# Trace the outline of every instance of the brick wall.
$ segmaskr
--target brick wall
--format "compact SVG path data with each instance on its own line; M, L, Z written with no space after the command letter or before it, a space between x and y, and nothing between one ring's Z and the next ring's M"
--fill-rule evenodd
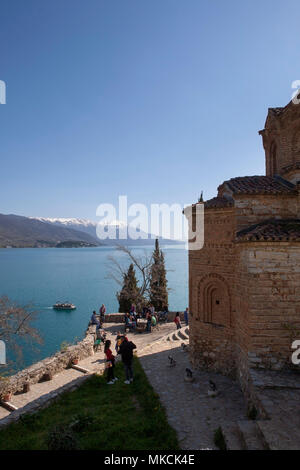
M205 221L204 246L201 251L189 251L189 278L190 300L190 343L191 359L194 366L204 366L230 374L234 369L234 325L235 321L233 296L235 279L235 247L233 241L236 228L235 222L234 209L230 208L225 208L221 210L205 210Z
M294 166L294 171L300 162L300 105L295 105L291 102L282 113L276 114L270 110L266 122L265 129L260 133L263 137L263 142L266 158L266 174L270 176L277 174L287 177L290 181L293 177L292 173L287 174L286 167Z

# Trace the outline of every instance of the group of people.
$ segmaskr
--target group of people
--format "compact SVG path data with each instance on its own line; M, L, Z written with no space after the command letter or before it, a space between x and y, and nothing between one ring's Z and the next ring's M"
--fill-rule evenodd
M115 360L116 358L111 349L111 341L106 339L106 333L103 327L104 319L105 321L106 308L103 303L99 310L99 315L94 310L91 319L91 324L96 326L96 332L97 340L99 340L105 344L104 351L106 360L107 380L107 384L110 385L114 384L118 379L115 375ZM144 307L142 313L138 314L136 310L136 306L132 303L129 313L125 313L125 331L127 326L134 331L136 329L139 319L143 318L147 320L146 327L146 332L151 332L152 327L156 326L162 315L168 315L168 310L167 306L159 315L155 311L154 306ZM133 382L133 352L136 348L135 344L119 331L117 334L115 347L116 355L120 354L124 365L126 379L124 383L128 385ZM174 321L177 328L178 329L182 328L181 323L180 313L177 312ZM189 308L184 311L184 320L187 326L188 324Z
M91 323L92 325L96 325L102 327L102 326L105 321L106 308L104 304L103 303L99 310L99 314L97 315L96 311L94 310L92 315L91 318Z
M135 330L138 325L138 321L141 319L147 319L146 328L146 332L151 332L151 328L157 325L158 320L158 316L155 310L153 304L148 307L144 307L141 314L137 313L136 308L133 303L128 314L127 312L124 317L125 325L125 329Z
M116 353L121 355L122 361L124 365L126 379L124 383L128 385L133 382L133 352L136 348L136 345L125 336L118 332L116 339ZM108 339L105 343L104 353L106 358L107 380L107 384L110 385L114 384L118 379L115 375L114 371L115 367L115 357L112 352L111 347L111 341Z
M146 325L146 332L150 333L160 320L167 321L169 312L166 306L159 314L155 312L154 306L144 307L142 313L140 314L137 313L136 308L133 303L129 312L125 314L124 318L125 324L125 331L128 327L129 330L135 330L138 325L139 318L143 318L147 320ZM179 312L177 312L174 321L178 330L182 327ZM184 320L187 327L188 325L189 310L187 307L184 313Z

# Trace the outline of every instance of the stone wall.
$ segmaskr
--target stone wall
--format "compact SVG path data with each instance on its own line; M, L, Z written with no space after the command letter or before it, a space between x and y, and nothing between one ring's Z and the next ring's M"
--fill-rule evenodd
M284 242L269 243L265 242L255 243L239 243L240 256L240 263L247 267L247 292L249 325L248 334L249 342L247 346L249 367L279 370L286 366L291 366L291 345L294 339L300 339L300 243ZM240 313L243 314L243 308Z
M89 326L83 340L75 345L69 346L66 350L62 351L31 366L4 380L0 380L0 395L2 396L9 392L13 394L23 392L27 384L34 384L46 380L51 380L52 376L62 371L71 365L73 359L77 358L81 360L94 354L93 344L94 346L96 326Z
M243 195L235 196L235 210L237 222L237 231L241 230L255 224L267 219L278 218L278 219L285 218L298 218L298 194L293 195L281 195L281 197L270 195L259 195L251 196Z
M202 368L220 372L226 375L235 375L236 366L235 361L235 347L233 333L230 329L218 325L201 323L195 327L196 321L193 325L193 335L190 334L190 356L191 362L195 368Z

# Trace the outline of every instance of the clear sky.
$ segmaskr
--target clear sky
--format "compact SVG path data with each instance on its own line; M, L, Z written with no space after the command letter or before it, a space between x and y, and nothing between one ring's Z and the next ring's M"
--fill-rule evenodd
M0 105L0 149L1 161L0 184L0 212L49 217L82 217L95 219L96 206L102 202L116 203L119 195L128 195L128 203L194 203L203 189L205 199L215 196L217 186L230 177L264 173L264 152L257 131L263 128L268 107L286 105L291 98L291 82L300 79L300 0L25 0L0 0L0 41L1 45L0 78L7 84L7 105Z

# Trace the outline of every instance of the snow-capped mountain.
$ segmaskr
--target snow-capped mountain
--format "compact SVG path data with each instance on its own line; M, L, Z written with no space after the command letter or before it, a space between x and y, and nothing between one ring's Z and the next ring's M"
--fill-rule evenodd
M29 218L50 224L70 228L87 233L93 236L106 245L114 245L118 244L127 245L133 245L154 244L154 241L150 234L141 231L141 239L134 240L126 236L128 233L128 225L121 221L115 220L108 222L104 220L100 221L100 225L107 227L116 227L116 240L110 239L99 240L97 236L97 227L98 223L90 220L79 218L56 218L34 217ZM164 240L160 237L159 237L161 241L168 243L179 243L171 240ZM121 240L120 238L120 234L122 234Z
M68 246L97 246L102 245L101 240L90 234L78 229L79 226L75 226L75 230L71 225L66 226L62 224L56 224L43 221L43 220L10 214L0 214L0 247L10 246L17 247L49 247L64 246L65 243Z
M70 228L84 232L96 237L96 231L97 223L86 219L76 218L56 218L36 217L29 217L32 219L39 220L39 221L47 223L65 227Z

